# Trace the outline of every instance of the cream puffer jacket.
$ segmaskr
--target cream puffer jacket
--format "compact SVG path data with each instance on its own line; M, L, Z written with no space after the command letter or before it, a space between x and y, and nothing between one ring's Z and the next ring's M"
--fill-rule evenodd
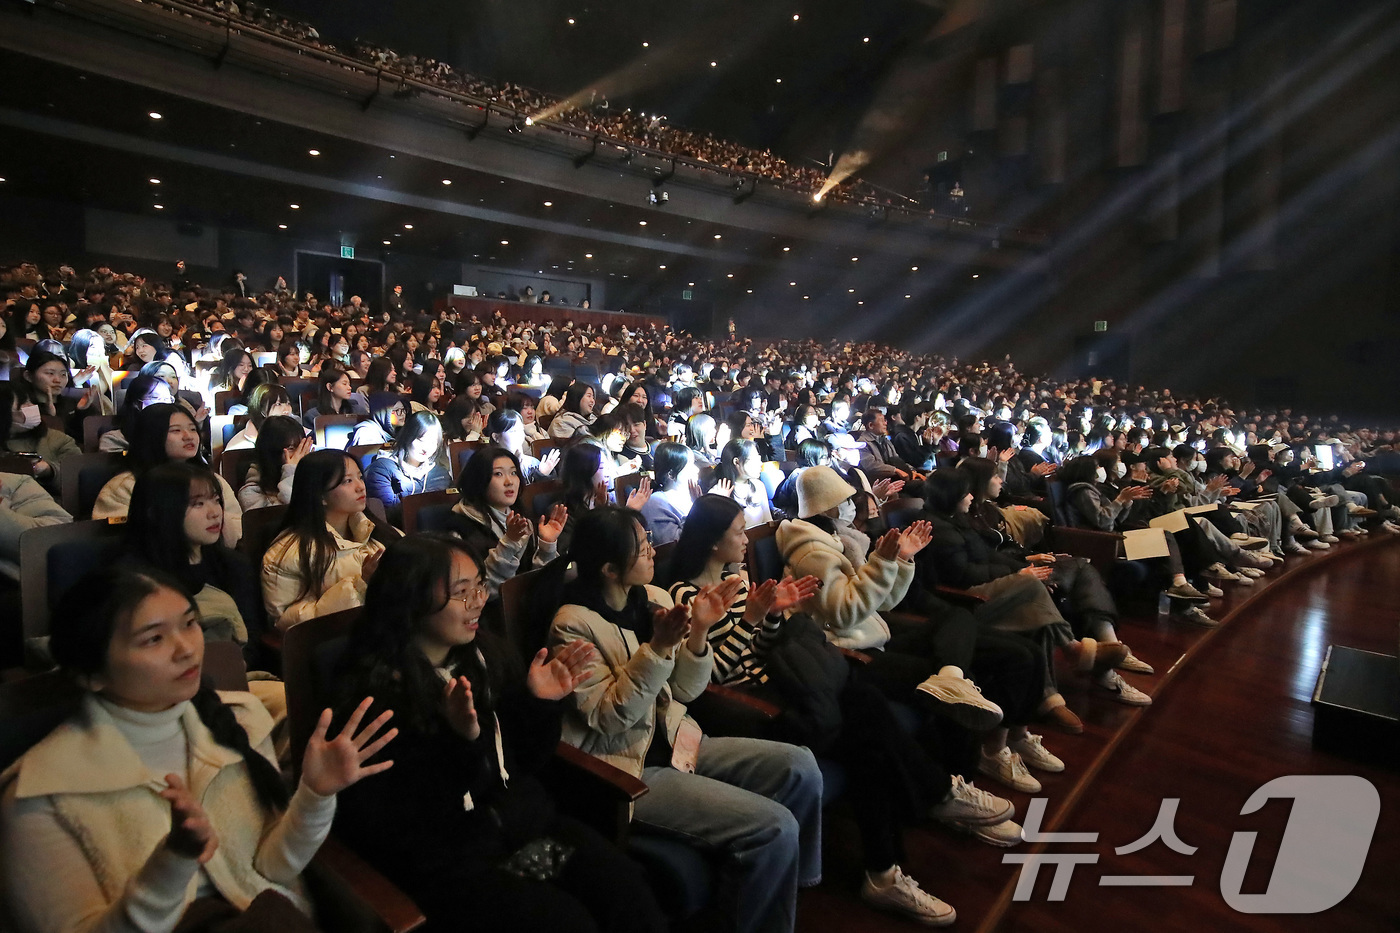
M709 684L714 656L707 645L703 655L694 654L683 644L664 656L657 654L648 643L639 643L635 633L605 620L599 614L578 604L566 604L557 611L551 628L550 643L557 646L581 638L598 648L585 677L572 694L573 709L563 720L563 740L639 778L655 731L656 716L663 716L669 740L673 744L687 712L683 704L697 698ZM647 585L648 600L658 607L669 608L674 604L666 591Z
M103 486L93 507L92 515L93 519L127 518L136 479L130 470L117 474ZM242 508L234 491L222 475L216 473L215 477L220 485L224 513L222 541L229 547L236 547L242 536Z
M298 536L281 534L265 552L262 569L262 592L268 616L282 631L303 621L363 605L366 584L362 574L363 564L369 557L383 552L384 545L371 537L374 530L374 523L364 513L355 513L350 520L350 540L341 536L328 526L335 540L336 554L323 581L320 595L301 596L303 577Z
M880 648L890 640L891 633L888 625L878 612L892 610L906 594L914 576L915 566L912 561L888 560L874 553L857 569L845 555L841 539L806 521L790 519L777 528L776 539L785 563L795 579L812 574L823 582L818 592L803 608L822 624L829 641L840 647L858 650Z

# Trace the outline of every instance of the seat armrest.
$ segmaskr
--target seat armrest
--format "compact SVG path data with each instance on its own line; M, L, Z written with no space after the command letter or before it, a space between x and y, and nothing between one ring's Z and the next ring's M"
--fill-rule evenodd
M368 908L390 933L409 933L426 925L426 918L416 904L391 882L333 836L328 836L309 866L332 877L331 886L344 886ZM328 892L336 900L342 900L337 892ZM318 912L324 912L319 905Z
M1049 538L1055 549L1087 560L1098 569L1102 570L1122 556L1122 543L1124 536L1119 533L1059 526L1049 529Z
M539 775L562 811L593 828L619 846L626 846L629 830L633 803L650 790L644 782L628 773L563 741L557 744L554 757Z
M987 602L987 597L967 590L944 585L936 585L935 592L957 605L967 608L975 608Z
M872 659L868 654L857 650L844 648L838 648L842 655L849 661L860 664L867 664L871 663Z
M706 693L722 702L735 704L746 708L769 719L776 719L781 713L781 708L772 703L737 689L713 684L709 684L706 689Z
M600 786L611 787L618 796L630 803L635 801L649 792L648 786L641 780L616 767L561 740L557 745L555 754L561 763L579 772L591 782Z

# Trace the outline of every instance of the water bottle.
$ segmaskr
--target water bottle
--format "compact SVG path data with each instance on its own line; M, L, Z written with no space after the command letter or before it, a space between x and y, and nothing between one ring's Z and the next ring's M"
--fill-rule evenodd
M1167 621L1171 610L1171 599L1165 590L1159 594L1157 609L1158 622L1163 622Z

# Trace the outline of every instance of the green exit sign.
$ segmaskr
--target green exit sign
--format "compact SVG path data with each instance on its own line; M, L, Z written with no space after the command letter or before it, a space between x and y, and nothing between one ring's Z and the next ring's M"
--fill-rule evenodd
M693 293L691 289L686 289L682 291L682 300L693 300Z
M340 251L341 258L348 259L355 259L355 250L353 246L341 246Z
M1107 320L1099 320L1094 322L1093 328L1095 332L1106 332L1108 324Z

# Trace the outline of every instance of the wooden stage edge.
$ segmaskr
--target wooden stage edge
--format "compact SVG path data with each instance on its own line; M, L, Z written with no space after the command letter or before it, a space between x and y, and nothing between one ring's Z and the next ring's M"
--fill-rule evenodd
M1325 552L1315 552L1307 559L1287 568L1284 573L1231 606L1219 619L1220 626L1206 631L1189 646L1165 674L1161 674L1152 693L1155 704L1162 700L1177 678L1178 673L1212 645L1220 634L1236 619L1289 592L1335 562L1354 559L1371 550L1400 544L1400 537L1374 532L1361 541L1335 547ZM1040 829L1042 833L1059 831L1070 820L1093 788L1097 778L1123 744L1153 707L1133 708L1125 723L1120 727L1081 773L1081 777L1055 807L1048 808L1046 818ZM976 929L977 933L996 933L1011 906L1020 872L1016 872L1005 884L993 905L982 917ZM1046 851L1048 843L1035 843L1016 848L1016 853L1035 854Z

